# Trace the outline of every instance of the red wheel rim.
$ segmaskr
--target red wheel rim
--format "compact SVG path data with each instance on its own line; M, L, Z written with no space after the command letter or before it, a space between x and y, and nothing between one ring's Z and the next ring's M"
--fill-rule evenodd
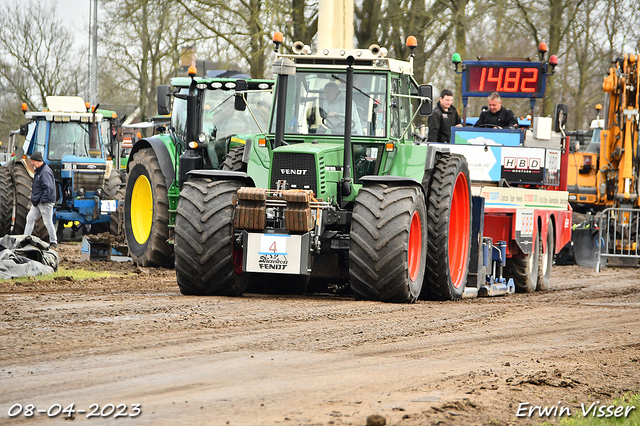
M233 249L232 253L232 257L234 266L235 273L239 276L242 272L242 269L243 253L242 249Z
M412 281L416 281L416 280L420 266L422 246L422 228L419 214L417 211L413 213L411 221L409 237L408 256L408 264L409 276Z
M448 254L451 279L454 287L459 288L464 280L468 261L469 242L470 230L470 206L468 182L465 175L461 171L456 178L451 204L448 239Z

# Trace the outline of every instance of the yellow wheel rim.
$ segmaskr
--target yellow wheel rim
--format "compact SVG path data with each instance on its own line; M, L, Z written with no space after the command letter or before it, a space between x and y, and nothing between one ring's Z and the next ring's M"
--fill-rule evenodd
M152 224L153 214L153 197L150 182L146 176L142 175L137 178L132 190L131 203L131 224L134 237L138 244L144 244L149 237Z

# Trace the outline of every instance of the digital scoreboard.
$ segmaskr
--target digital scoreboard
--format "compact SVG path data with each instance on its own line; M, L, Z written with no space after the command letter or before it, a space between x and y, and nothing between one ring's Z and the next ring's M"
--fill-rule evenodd
M541 98L545 92L547 64L542 62L529 62L521 61L517 62L505 61L464 61L462 97L469 96L473 97L486 96L495 91L503 97L534 98Z

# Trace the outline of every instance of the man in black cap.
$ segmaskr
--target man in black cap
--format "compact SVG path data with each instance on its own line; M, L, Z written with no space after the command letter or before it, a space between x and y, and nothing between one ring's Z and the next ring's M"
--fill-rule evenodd
M31 235L35 224L39 216L42 216L44 224L49 234L50 244L51 248L58 248L56 230L53 223L53 210L55 205L56 193L56 188L54 176L52 171L47 164L44 163L42 153L36 151L30 157L31 163L35 170L33 181L31 199L32 206L27 216L24 235Z

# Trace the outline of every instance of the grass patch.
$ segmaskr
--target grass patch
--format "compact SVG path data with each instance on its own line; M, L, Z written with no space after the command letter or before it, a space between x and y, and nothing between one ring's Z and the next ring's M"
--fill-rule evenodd
M632 406L637 407L630 411L628 417L621 417L617 418L613 417L593 417L593 408L586 417L583 417L582 410L579 405L575 411L572 410L572 417L563 417L557 424L563 426L616 426L620 425L629 426L640 426L640 394L627 394L606 405L604 411L606 416L608 406L614 405L613 412L619 406ZM587 411L594 400L584 404ZM595 406L605 405L603 401ZM551 425L551 423L546 422L542 425ZM599 414L596 407L596 416Z
M33 281L41 281L52 280L58 277L72 277L74 281L78 281L93 278L105 278L122 276L124 274L119 274L102 271L90 271L82 269L67 269L63 267L59 267L58 271L52 274L42 275L31 277L27 276L23 277L14 278L6 280L0 280L0 282L5 281L16 281L20 282Z

